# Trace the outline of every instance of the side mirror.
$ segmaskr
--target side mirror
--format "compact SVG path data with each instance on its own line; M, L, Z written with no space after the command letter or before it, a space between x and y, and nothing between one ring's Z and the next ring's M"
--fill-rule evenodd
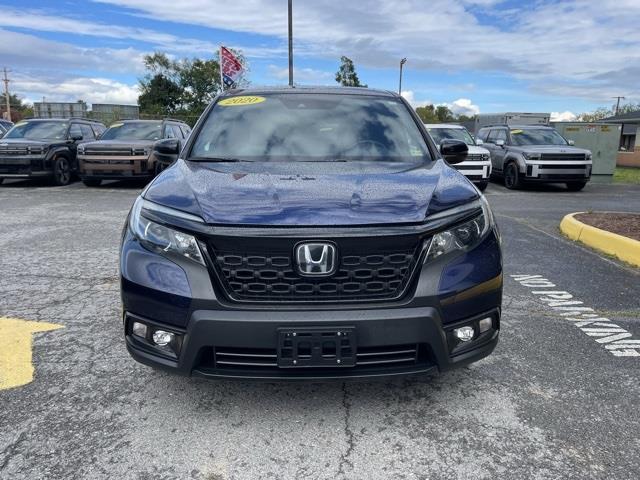
M450 164L457 164L462 162L467 159L468 151L468 147L466 143L462 141L458 140L446 139L441 142L440 147L440 152L444 159L446 161Z
M568 145L570 146L574 146L575 144L574 140L567 140Z
M479 139L476 139L475 141L476 145L480 146L484 144L483 140Z
M166 139L158 141L154 145L153 150L159 154L164 155L179 155L181 148L181 142L177 139L173 138L171 139Z
M504 147L505 143L505 141L501 139L495 141L495 145L500 147Z
M81 135L74 135L70 137L73 142L75 142L83 140L83 136Z

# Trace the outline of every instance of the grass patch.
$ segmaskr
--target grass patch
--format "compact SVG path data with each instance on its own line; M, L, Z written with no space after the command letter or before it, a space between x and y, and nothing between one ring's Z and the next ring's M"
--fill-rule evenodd
M640 184L640 168L622 167L616 167L613 177L613 181L617 183Z

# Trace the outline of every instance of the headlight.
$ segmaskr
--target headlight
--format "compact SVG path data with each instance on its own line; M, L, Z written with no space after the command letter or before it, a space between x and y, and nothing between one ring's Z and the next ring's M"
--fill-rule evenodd
M529 153L523 152L522 154L525 159L530 160L540 160L541 156L541 154L539 153Z
M77 149L77 154L82 155L86 154L85 153L85 149L83 145L79 145Z
M482 155L483 160L489 160L490 158L490 154L486 153Z
M588 160L592 160L592 153L588 153L585 155L585 159Z
M205 265L202 255L196 240L192 235L173 229L152 221L141 215L141 211L145 201L142 197L138 197L132 209L129 221L129 227L136 238L147 248L160 252L171 252L182 255L200 264ZM162 207L157 210L167 212L169 209ZM185 217L187 215L181 212L177 212L179 216Z
M487 233L493 224L493 217L488 203L485 197L481 196L479 201L482 211L480 214L464 223L447 230L438 233L433 236L429 247L425 261L430 261L442 255L458 250L464 250L472 247L478 243Z

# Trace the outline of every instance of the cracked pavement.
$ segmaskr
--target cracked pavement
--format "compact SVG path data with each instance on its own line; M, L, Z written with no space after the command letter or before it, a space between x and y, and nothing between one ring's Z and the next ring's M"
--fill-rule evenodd
M125 216L141 187L115 183L91 189L79 184L54 188L17 180L0 186L0 259L0 316L63 324L63 329L33 335L34 381L26 386L0 392L0 478L7 479L277 479L464 479L468 478L549 479L632 479L640 474L640 422L640 357L615 357L544 304L508 275L537 274L549 279L640 339L640 272L563 238L557 227L564 213L586 210L640 211L640 187L589 184L583 192L573 194L552 186L513 193L494 183L487 191L503 235L505 266L505 293L501 339L495 353L480 362L446 374L389 382L316 384L216 382L177 377L137 364L127 355L121 333L118 275L118 243Z

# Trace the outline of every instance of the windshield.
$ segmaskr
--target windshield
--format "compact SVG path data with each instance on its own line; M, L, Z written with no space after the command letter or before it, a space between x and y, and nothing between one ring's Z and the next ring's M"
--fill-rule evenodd
M162 122L129 122L127 123L117 123L110 126L110 128L105 131L100 138L100 140L158 140L162 138Z
M218 102L211 111L196 139L191 152L191 159L198 160L290 161L345 161L360 160L393 161L416 160L421 161L430 159L428 147L407 107L398 98L335 94L289 93L285 94L267 94L263 96L239 96L226 98Z
M17 123L3 138L18 138L34 140L49 139L55 139L57 140L66 139L68 123L64 122L50 121L26 121Z
M443 140L451 139L456 140L460 140L471 146L476 145L473 139L469 133L465 128L444 128L432 127L428 128L428 132L432 137L436 144L440 144Z
M511 129L510 131L513 144L517 146L534 145L568 145L565 139L553 129Z

